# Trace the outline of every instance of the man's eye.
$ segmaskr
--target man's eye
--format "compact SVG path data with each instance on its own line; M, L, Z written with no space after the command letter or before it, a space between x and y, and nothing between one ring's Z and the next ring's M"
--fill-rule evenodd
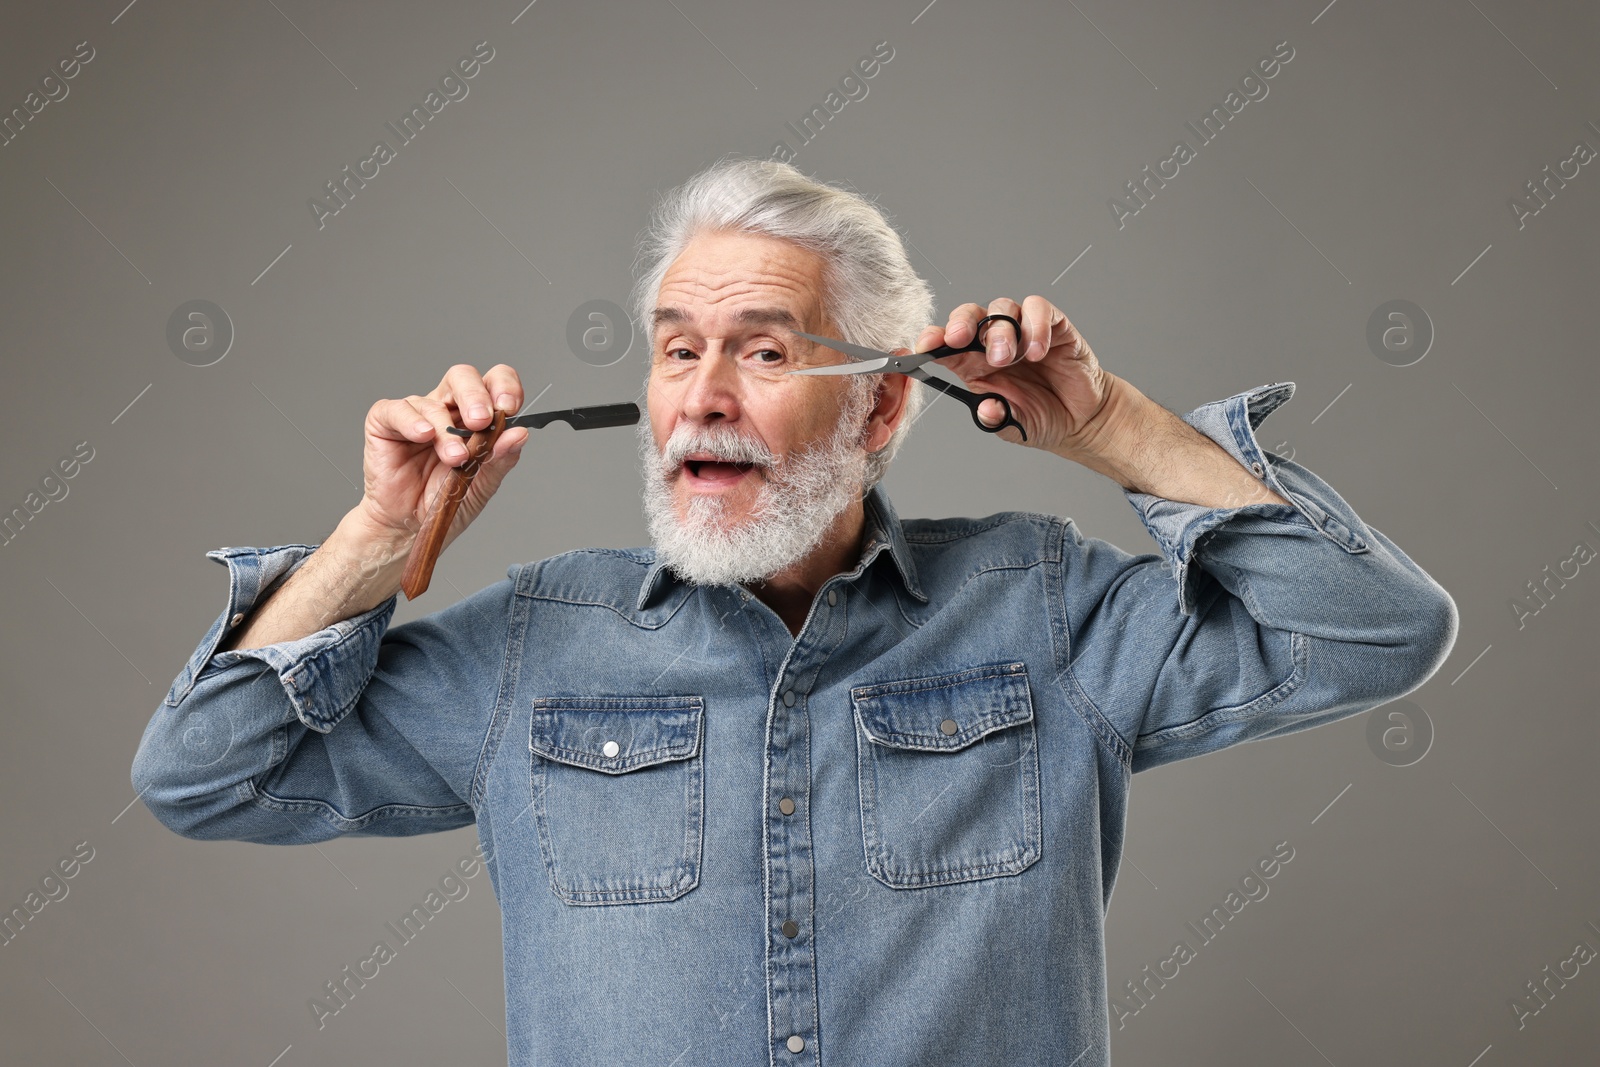
M774 365L785 358L783 353L773 350L760 350L755 353L758 362L768 365ZM762 359L763 356L772 356L776 358L770 361Z
M694 354L692 350L685 348L674 348L666 350L666 354L669 359L675 359L679 353L687 353L691 358Z

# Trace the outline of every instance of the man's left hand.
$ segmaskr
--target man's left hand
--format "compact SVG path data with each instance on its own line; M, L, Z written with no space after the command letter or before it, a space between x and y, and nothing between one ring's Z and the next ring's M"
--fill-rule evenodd
M924 352L943 344L959 347L971 343L977 322L988 314L1010 315L1021 323L1020 344L1013 344L1014 333L1008 322L990 322L983 332L988 352L969 352L937 359L974 391L1000 393L1010 402L1016 419L1028 429L1026 443L1012 426L996 436L1081 461L1091 456L1108 435L1108 423L1125 415L1124 408L1133 406L1139 392L1101 367L1088 343L1060 309L1041 296L1032 295L1019 304L1010 298L996 298L985 308L974 302L956 307L945 326L929 325L920 333L915 351ZM1002 421L1004 413L999 404L990 400L979 407L979 418L992 427Z

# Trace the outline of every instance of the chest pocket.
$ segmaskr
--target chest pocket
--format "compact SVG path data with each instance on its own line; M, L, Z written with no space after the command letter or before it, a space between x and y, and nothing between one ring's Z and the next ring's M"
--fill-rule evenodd
M858 774L866 866L875 878L894 888L910 889L1015 875L1037 861L1041 853L1041 817L1036 727L1024 663L985 665L953 673L852 688L851 695L857 727Z
M698 885L702 855L704 776L701 747L703 703L699 696L537 697L532 702L530 736L532 807L552 890L568 905L664 902L681 896Z

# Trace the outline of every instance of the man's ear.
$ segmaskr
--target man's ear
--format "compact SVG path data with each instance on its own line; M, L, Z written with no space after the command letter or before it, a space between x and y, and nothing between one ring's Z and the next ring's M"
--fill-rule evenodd
M893 373L875 376L879 379L876 403L868 418L866 449L869 453L878 451L884 448L906 413L906 402L910 389L914 387L912 380L903 374ZM911 349L895 349L893 355L909 354Z

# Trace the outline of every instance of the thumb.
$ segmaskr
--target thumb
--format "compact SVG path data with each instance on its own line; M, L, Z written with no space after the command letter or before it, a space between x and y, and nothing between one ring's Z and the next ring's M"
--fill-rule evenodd
M521 449L526 442L528 431L524 428L518 428L510 432L518 434L520 439L514 438L504 452L490 457L479 464L462 504L463 510L474 517L481 512L491 497L495 494L508 473L519 461ZM500 452L502 445L497 441L495 451Z
M481 465L477 480L485 482L485 488L491 491L498 487L508 473L518 463L522 449L526 445L528 431L524 428L518 428L510 432L519 435L504 446L498 443L495 451L499 455L494 455Z

